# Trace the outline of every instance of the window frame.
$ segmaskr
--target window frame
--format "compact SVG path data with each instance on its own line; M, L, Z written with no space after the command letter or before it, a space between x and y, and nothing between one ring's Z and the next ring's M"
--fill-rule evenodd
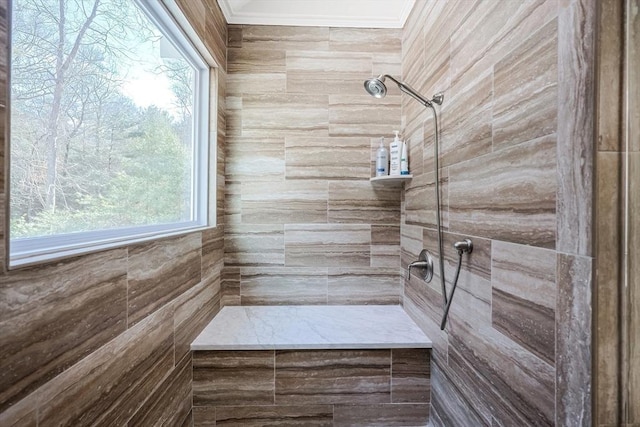
M194 89L194 118L192 156L191 220L181 222L79 232L24 238L12 240L10 230L11 215L10 196L11 137L10 133L11 47L11 22L9 22L8 76L7 124L5 135L7 139L6 174L6 247L6 266L11 269L132 244L174 236L214 227L216 223L215 191L212 197L210 189L216 187L216 140L209 135L216 135L217 97L217 64L201 39L174 0L134 0L161 32L174 43L184 57L194 68L197 77ZM9 14L11 20L11 8Z

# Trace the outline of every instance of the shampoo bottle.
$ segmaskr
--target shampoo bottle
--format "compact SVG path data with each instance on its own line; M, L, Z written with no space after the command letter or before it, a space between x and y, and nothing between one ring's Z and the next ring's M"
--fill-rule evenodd
M395 137L393 141L390 145L390 164L389 175L400 175L400 159L401 155L402 143L399 138L399 131L395 131Z
M402 147L400 159L400 174L403 175L409 175L408 158L408 145L406 141L402 142Z
M388 169L389 159L388 152L384 144L384 137L381 136L380 145L377 151L376 160L376 177L388 175Z

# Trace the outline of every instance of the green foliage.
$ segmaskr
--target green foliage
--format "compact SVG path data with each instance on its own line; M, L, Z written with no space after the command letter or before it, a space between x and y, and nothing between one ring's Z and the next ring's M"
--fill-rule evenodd
M193 71L185 61L173 58L164 58L165 67L150 67L169 80L168 87L173 91L173 107L140 106L124 84L131 74L139 71L161 36L149 19L129 0L15 0L13 4L11 121L11 238L16 238L174 222L190 219L192 151L191 139ZM69 62L69 71L63 75L55 65ZM48 199L53 175L55 194L53 203ZM95 1L99 1L94 20L89 15ZM54 93L61 88L57 108ZM90 24L85 34L80 31L85 23ZM66 25L61 34L57 25L62 22ZM79 46L74 54L74 43Z

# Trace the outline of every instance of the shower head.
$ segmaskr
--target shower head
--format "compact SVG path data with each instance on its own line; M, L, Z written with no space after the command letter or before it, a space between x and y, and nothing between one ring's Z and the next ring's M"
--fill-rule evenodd
M436 94L431 100L425 98L408 85L404 84L393 77L387 74L376 77L372 77L364 82L364 87L369 94L377 98L382 98L386 95L387 89L384 83L387 77L395 83L396 83L401 91L409 95L426 107L430 107L433 108L433 103L441 105L443 101L443 93Z
M384 76L380 76L377 78L373 77L365 81L364 84L365 89L368 93L376 98L381 98L385 97L387 90L386 86L384 83Z

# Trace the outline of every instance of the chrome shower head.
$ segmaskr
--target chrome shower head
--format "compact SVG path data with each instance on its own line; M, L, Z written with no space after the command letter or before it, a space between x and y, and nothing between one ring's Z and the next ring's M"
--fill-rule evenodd
M443 94L441 93L436 94L431 100L426 99L415 90L408 85L399 81L390 75L384 74L377 77L372 77L364 82L364 86L367 92L376 98L383 98L386 94L387 89L384 81L388 78L395 83L396 83L400 90L413 98L426 107L433 108L433 103L441 105L443 101Z
M386 86L384 83L385 77L382 75L376 78L370 78L364 82L364 87L368 93L376 98L381 98L385 97L387 90Z

